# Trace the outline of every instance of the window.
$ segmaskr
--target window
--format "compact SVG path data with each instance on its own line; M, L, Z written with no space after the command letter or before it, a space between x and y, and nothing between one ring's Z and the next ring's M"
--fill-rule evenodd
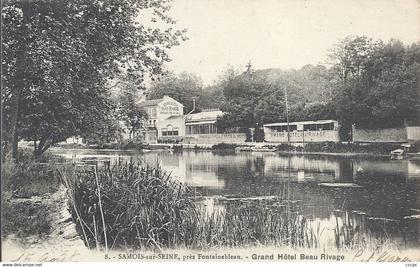
M331 123L327 123L322 125L322 130L334 130L334 124L333 122Z
M155 108L153 108L152 111L151 115L152 113L152 117L156 117L157 115L157 109Z
M168 128L162 128L162 136L177 136L179 135L179 131L177 127L172 128L171 126L168 126Z

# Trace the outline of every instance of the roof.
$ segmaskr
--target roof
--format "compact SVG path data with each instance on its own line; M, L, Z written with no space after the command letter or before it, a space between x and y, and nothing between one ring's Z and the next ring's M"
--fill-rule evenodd
M289 122L289 124L314 124L329 123L333 123L338 122L335 120L319 120L315 121L303 121L293 122ZM265 127L276 126L284 126L288 124L287 122L280 122L278 123L271 123L262 125Z
M201 121L214 121L216 120L218 116L222 116L223 114L223 112L219 110L214 110L212 111L207 111L191 114L186 116L186 122Z
M155 106L162 102L163 101L165 100L162 98L160 99L146 100L138 102L138 106L141 107Z
M163 98L148 100L142 100L136 103L140 107L144 107L155 106L164 101L170 100L175 102L182 106L184 106L183 105L174 99L166 95L164 95Z
M176 119L181 117L181 118L185 116L183 115L172 115L170 116L164 120Z

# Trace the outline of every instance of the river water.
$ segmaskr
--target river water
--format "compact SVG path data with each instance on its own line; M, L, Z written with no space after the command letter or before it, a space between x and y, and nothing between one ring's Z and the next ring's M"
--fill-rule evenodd
M313 155L281 155L277 153L252 152L220 153L209 151L184 151L180 152L166 151L135 152L129 151L75 149L73 150L56 149L52 152L76 161L89 160L110 160L111 164L120 161L139 161L154 166L158 165L170 173L177 179L193 188L207 199L207 205L211 208L218 205L217 199L221 197L234 197L242 199L260 197L280 197L292 203L291 210L309 219L314 227L322 229L322 239L326 242L333 242L337 229L352 228L352 233L363 229L365 237L373 237L404 248L420 247L420 160L403 160L367 159Z

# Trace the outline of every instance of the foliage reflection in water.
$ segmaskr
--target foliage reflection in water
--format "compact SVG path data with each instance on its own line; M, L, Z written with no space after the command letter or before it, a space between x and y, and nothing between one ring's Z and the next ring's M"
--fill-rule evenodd
M137 153L112 152L106 153L95 151L78 151L77 160L106 157L114 163L127 160L155 166L159 165L191 189L191 194L196 197L194 202L201 215L197 218L201 233L211 233L212 238L203 236L185 246L194 247L252 245L259 244L316 247L332 247L343 249L384 246L395 247L417 247L419 243L418 237L419 223L417 216L419 212L417 194L419 187L419 163L414 161L398 161L325 158L302 156L256 155L252 153L244 153L233 155L221 155L210 152L189 152L173 153L169 152ZM357 187L342 187L349 184L357 185ZM68 157L72 153L65 153Z

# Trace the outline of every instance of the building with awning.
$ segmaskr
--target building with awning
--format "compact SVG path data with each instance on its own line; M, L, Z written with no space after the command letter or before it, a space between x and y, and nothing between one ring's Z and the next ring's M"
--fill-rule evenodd
M316 120L318 121L313 121L283 122L265 124L263 125L265 137L266 142L287 142L289 141L293 143L320 142L330 141L335 142L339 142L339 126L338 121L334 120Z
M215 134L219 132L216 125L217 117L222 116L223 112L217 109L218 110L205 110L201 112L193 114L190 114L185 117L185 129L186 135L205 134Z
M201 112L192 114L186 115L185 120L185 136L183 139L183 143L192 144L209 144L232 143L243 143L246 139L246 134L242 133L223 133L216 125L217 118L223 115L223 111L216 109L208 109Z

